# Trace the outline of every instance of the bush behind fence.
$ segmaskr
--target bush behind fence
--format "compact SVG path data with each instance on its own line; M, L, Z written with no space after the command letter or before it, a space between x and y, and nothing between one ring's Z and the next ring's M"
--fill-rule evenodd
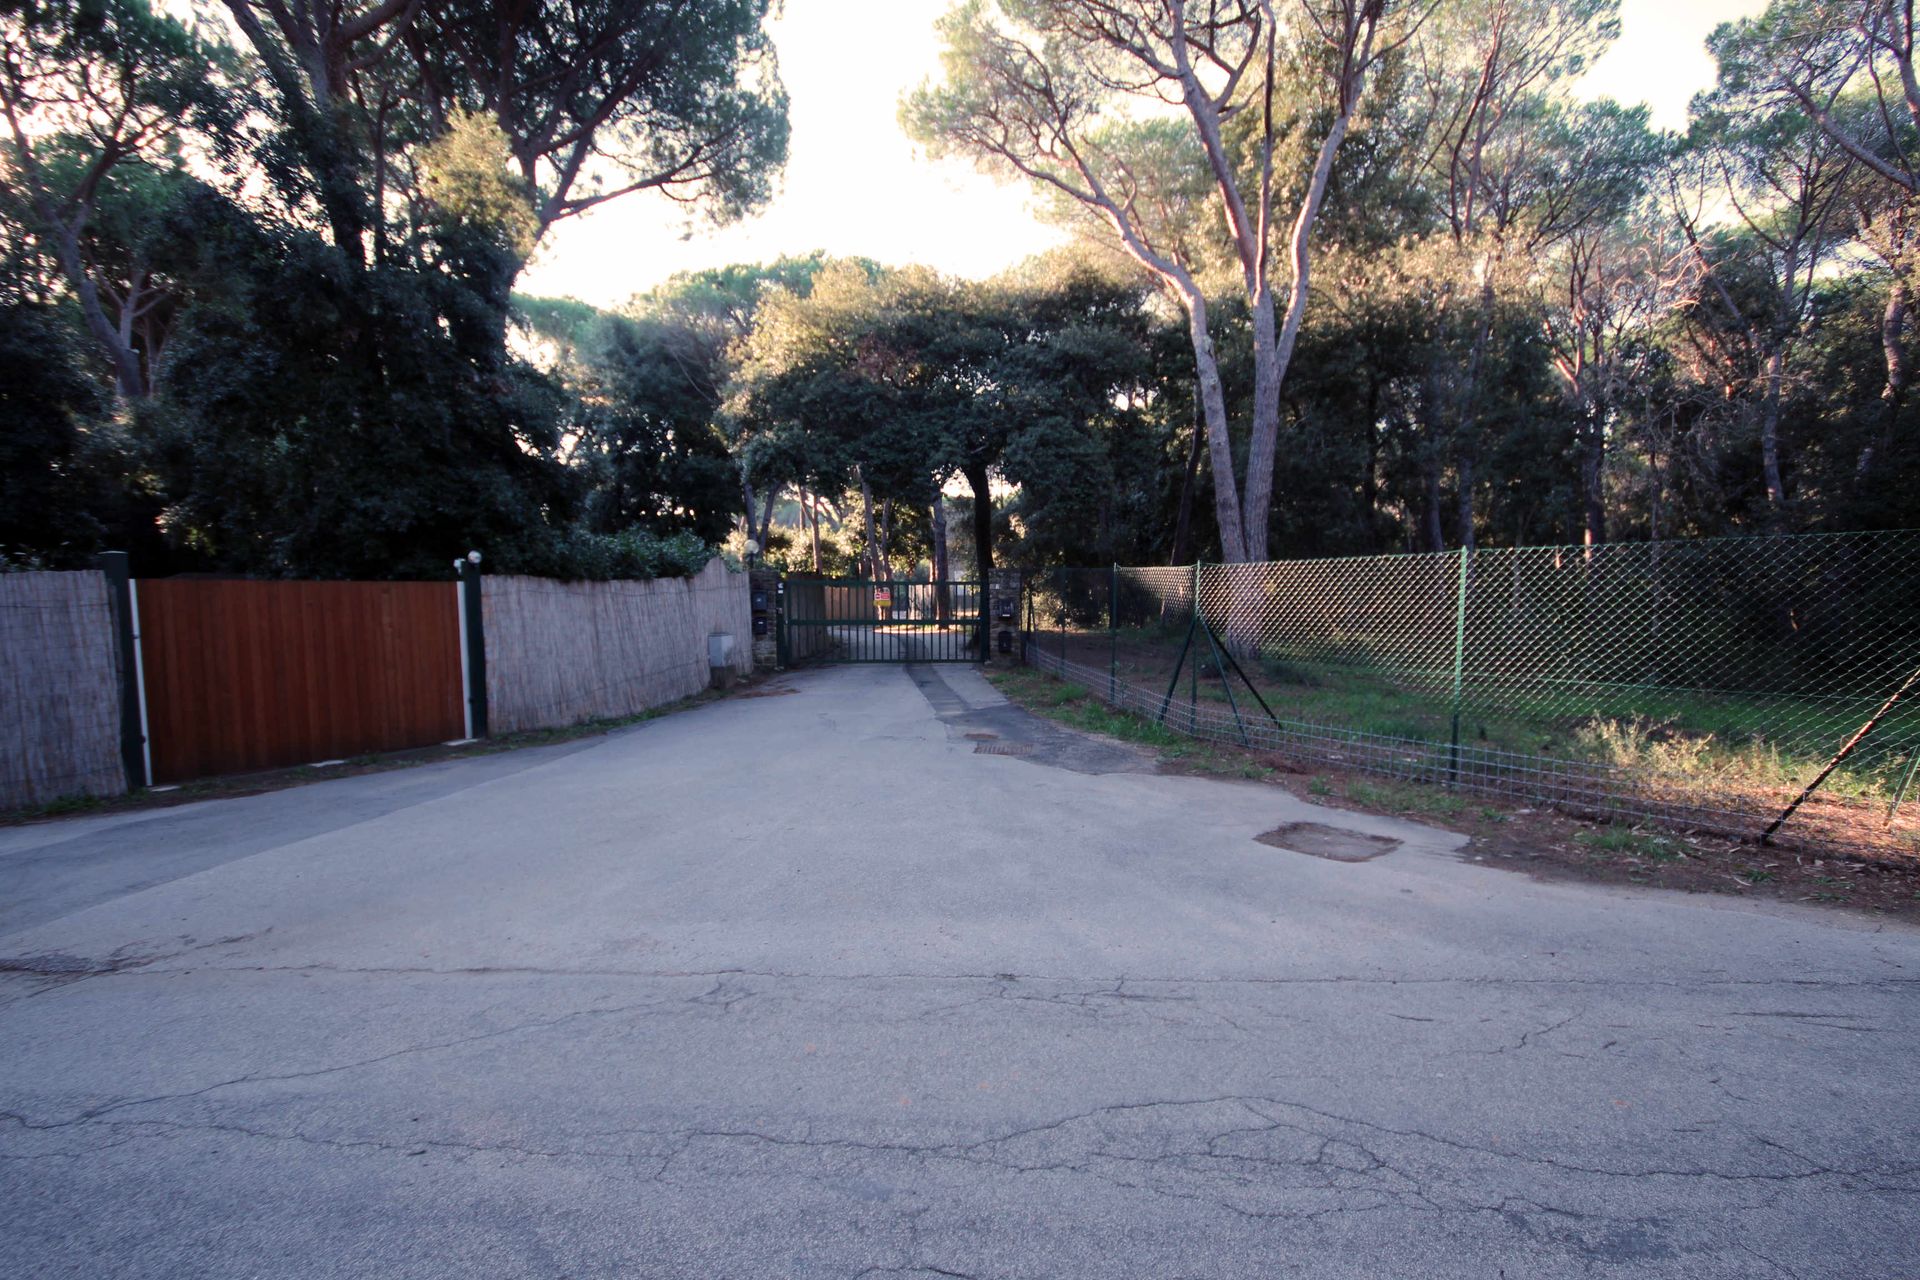
M1882 712L1882 706L1920 669L1920 532L1906 531L1471 551L1237 565L1044 571L1029 578L1030 657L1109 698L1201 736L1248 741L1338 766L1449 780L1473 790L1579 805L1616 817L1652 816L1757 837L1863 726L1872 728L1779 834L1807 844L1920 857L1912 776L1920 746L1920 683ZM1228 699L1236 664L1260 694ZM1177 688L1167 688L1190 636ZM1208 629L1189 631L1196 606Z

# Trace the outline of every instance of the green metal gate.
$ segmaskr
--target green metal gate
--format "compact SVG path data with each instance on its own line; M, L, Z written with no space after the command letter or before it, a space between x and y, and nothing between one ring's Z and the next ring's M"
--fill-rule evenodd
M981 662L986 638L986 593L976 581L887 581L790 577L782 583L780 646L783 665L807 661L852 663Z

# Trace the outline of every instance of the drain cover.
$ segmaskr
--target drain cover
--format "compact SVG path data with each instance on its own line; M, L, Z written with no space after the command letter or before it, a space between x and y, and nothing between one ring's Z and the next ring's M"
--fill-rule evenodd
M977 741L973 753L978 754L1013 756L1023 756L1032 754L1035 750L1034 744L1021 742L1001 741Z
M970 740L982 741L998 739L999 735L997 733L985 731L969 731L964 734L964 737Z
M1256 836L1257 841L1273 847L1343 862L1363 862L1400 848L1401 841L1338 829L1315 823L1295 823L1282 826Z

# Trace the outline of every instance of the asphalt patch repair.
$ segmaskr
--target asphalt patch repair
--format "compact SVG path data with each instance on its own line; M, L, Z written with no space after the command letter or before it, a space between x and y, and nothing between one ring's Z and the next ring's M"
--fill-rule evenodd
M1298 822L1284 825L1256 836L1256 840L1271 847L1341 862L1362 862L1374 859L1402 847L1399 840L1343 830L1312 822Z

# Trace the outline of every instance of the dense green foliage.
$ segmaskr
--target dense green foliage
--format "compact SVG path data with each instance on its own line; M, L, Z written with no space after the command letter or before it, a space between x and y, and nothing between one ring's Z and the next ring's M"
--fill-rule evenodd
M583 576L696 569L739 507L731 462L704 409L647 398L652 341L628 322L599 323L575 363L545 368L520 353L510 289L530 253L554 222L632 190L663 189L714 219L736 218L766 200L786 147L785 102L764 31L767 0L479 5L450 0L291 7L230 0L235 47L134 0L32 0L0 9L9 54L0 64L7 197L0 205L0 374L9 411L0 427L6 503L0 546L50 562L70 562L101 546L128 546L141 573L194 569L285 575L396 577L443 574L453 556L478 546L494 568Z
M1451 0L1440 7L1322 3L1322 25L1300 23L1301 5L1188 6L1063 0L972 1L947 19L945 77L909 100L902 115L918 137L1004 178L1027 181L1081 237L1158 287L1170 318L1207 331L1184 363L1224 385L1225 414L1205 414L1202 485L1243 466L1262 438L1262 378L1279 378L1280 427L1264 546L1275 556L1914 523L1920 423L1905 393L1920 104L1900 89L1913 83L1911 16L1884 0L1778 0L1759 18L1721 28L1710 43L1721 70L1683 137L1652 132L1643 109L1579 100L1571 86L1618 32L1616 0ZM1311 224L1298 271L1246 231L1270 162L1274 208L1289 212L1325 166L1325 201L1298 207ZM1297 350L1275 356L1258 289L1271 278L1277 313L1303 307ZM1236 558L1212 518L1234 504L1191 503L1201 548ZM1148 528L1175 527L1164 484L1138 495ZM1374 57L1363 82L1329 86L1325 59ZM1185 432L1186 404L1170 395L1152 413L1163 439ZM1056 554L1098 564L1107 547L1088 538ZM1378 40L1353 52L1337 36L1378 21ZM1172 75L1180 55L1201 66L1202 89Z
M1712 37L1720 75L1681 135L1653 131L1643 109L1581 99L1573 86L1618 32L1616 0L1314 0L1216 6L1137 0L974 0L946 19L943 76L903 104L903 123L925 144L1036 188L1076 242L985 282L815 255L681 275L616 311L512 293L526 260L558 221L633 191L664 190L720 222L764 204L786 151L786 104L764 26L769 0L549 0L531 5L366 0L323 10L226 0L229 41L131 0L21 0L0 6L9 54L0 63L0 555L68 564L105 545L132 549L140 570L382 576L434 574L471 546L494 567L583 577L679 570L718 547L827 572L969 571L997 562L1092 564L1297 555L1915 524L1920 412L1908 393L1920 121L1906 9L1887 0L1784 0ZM1203 64L1190 93L1161 57L1179 44Z

